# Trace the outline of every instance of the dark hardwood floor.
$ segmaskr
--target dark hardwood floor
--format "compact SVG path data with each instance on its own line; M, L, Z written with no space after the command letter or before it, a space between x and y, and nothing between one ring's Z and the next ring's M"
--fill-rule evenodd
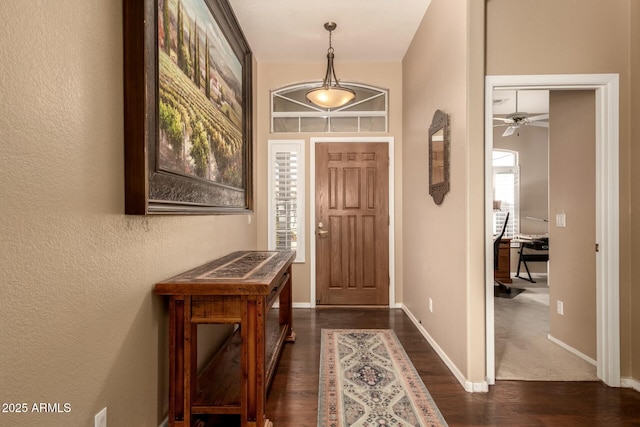
M320 338L321 328L389 328L394 330L448 424L454 426L640 426L640 393L629 389L610 388L598 382L544 382L500 381L486 393L467 393L430 346L402 310L359 308L320 308L315 310L305 309L295 309L293 325L297 336L296 344L286 344L268 396L266 413L276 427L316 427Z

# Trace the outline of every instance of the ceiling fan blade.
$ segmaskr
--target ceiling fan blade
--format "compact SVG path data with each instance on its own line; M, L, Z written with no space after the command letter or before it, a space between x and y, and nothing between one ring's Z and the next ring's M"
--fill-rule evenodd
M510 118L496 117L494 117L493 120L496 120L501 121L507 124L511 124L514 123L514 120Z
M548 128L550 123L546 122L534 121L536 122L532 122L528 123L529 126L533 126L540 127Z
M548 120L549 118L549 114L542 114L540 115L532 116L527 118L528 121L533 122L533 121Z
M504 137L509 136L513 134L517 128L516 126L509 126L502 135Z

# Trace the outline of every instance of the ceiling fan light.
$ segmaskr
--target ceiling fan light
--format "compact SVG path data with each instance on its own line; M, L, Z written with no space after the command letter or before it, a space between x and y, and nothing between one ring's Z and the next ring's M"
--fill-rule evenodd
M503 137L510 136L513 134L514 134L515 130L518 129L518 126L509 126L502 135Z

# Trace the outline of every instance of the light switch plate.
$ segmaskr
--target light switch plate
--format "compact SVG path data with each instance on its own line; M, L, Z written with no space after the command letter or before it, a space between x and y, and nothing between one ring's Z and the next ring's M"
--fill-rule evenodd
M566 214L562 213L560 214L556 214L556 226L559 227L566 227Z

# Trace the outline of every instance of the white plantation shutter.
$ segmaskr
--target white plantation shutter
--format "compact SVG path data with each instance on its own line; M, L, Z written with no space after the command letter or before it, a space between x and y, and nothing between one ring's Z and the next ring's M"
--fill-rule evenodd
M517 164L517 153L500 150L494 150L493 182L494 194L494 201L500 201L500 211L494 211L494 235L499 233L505 220L507 212L509 213L509 219L504 237L507 238L512 238L519 233L519 167Z
M297 250L296 262L303 262L305 257L304 248L304 141L269 141L269 208L268 223L269 249L282 250Z

